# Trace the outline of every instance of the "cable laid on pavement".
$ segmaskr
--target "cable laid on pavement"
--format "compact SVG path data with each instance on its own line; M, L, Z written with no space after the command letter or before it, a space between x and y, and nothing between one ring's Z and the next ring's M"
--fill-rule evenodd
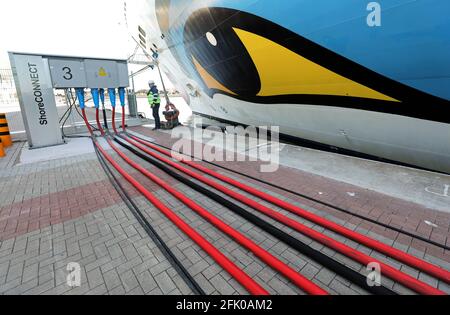
M279 272L306 293L314 295L328 295L328 293L313 282L306 278L278 259L251 240L209 212L197 203L182 193L175 189L165 181L151 173L137 163L131 160L121 151L114 145L110 139L107 139L109 144L116 153L125 161L130 165L159 186L167 191L191 209L225 234L229 236L241 245L249 250L269 266L273 269Z
M96 140L94 143L102 155L118 172L152 204L165 216L212 258L240 284L252 295L258 295L262 296L269 295L269 292L265 289L240 268L208 241L157 198L138 181L121 167L106 151ZM90 131L91 135L94 135L87 122L87 117L83 108L82 114L87 126ZM101 125L98 125L99 129L102 131Z
M155 159L145 155L121 141L116 136L115 140L118 144L130 151L139 157L154 165L177 180L224 206L240 216L251 222L255 225L299 252L309 257L323 266L371 293L378 295L395 295L396 293L391 290L384 287L373 286L369 286L366 277L317 250L316 250L264 220L253 214L227 199L214 192L175 172Z
M413 238L448 251L450 251L450 246L431 240L421 236L381 222L377 221L373 219L356 213L337 206L331 204L313 197L305 195L269 182L263 180L255 177L235 170L221 165L213 162L207 161L203 159L187 154L180 152L178 153L189 157L193 159L198 159L205 163L221 169L247 178L257 182L288 193L307 200L323 205L327 207L335 210L358 218L363 220L377 225L391 230L396 232ZM171 151L171 148L162 145L154 142L150 142L153 144L160 147ZM144 141L149 141L132 134L137 138Z
M423 260L381 242L349 229L334 222L319 216L299 207L235 180L225 176L193 162L183 160L179 158L172 157L171 153L164 150L146 141L140 140L130 135L130 138L145 146L163 154L171 158L174 158L180 162L198 170L221 181L240 189L252 195L290 212L302 218L319 225L363 245L395 259L401 262L424 272L447 283L450 283L450 272ZM254 201L241 195L237 198L246 198L249 204L254 204ZM178 164L168 161L169 163L173 163L176 167L180 167ZM195 172L185 169L188 172L195 174ZM261 208L257 202L256 206ZM153 155L152 152L145 152Z
M103 157L100 153L96 145L94 143L94 147L98 158L101 165L108 177L112 185L115 189L136 219L164 256L190 289L191 289L194 294L205 296L206 294L202 288L182 264L149 222L145 217L142 212L132 199L128 194Z
M394 268L384 263L350 247L306 226L247 197L220 184L163 157L158 154L147 149L142 145L132 139L124 137L126 141L155 158L192 177L222 192L236 200L253 208L277 221L282 223L330 248L331 248L350 258L364 265L368 265L373 262L378 263L382 268L383 274L395 280L418 293L429 295L441 295L445 293Z

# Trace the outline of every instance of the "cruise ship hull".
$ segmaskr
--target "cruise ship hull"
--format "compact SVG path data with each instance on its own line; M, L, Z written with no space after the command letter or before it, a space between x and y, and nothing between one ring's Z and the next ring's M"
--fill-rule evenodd
M127 1L127 21L132 34L150 54L157 56L162 70L183 95L195 113L239 124L258 126L279 126L281 133L316 143L431 170L450 173L450 55L444 52L450 48L450 41L445 30L450 28L450 23L444 14L450 10L450 4L444 0L426 4L422 1L383 1L380 13L381 26L370 26L371 8L359 1L290 1L282 4L271 1L184 1Z

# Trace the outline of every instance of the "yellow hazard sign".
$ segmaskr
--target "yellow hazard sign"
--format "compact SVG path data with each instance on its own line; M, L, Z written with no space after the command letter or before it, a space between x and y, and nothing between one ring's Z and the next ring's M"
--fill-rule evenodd
M98 74L100 77L104 77L108 76L108 74L104 68L102 66L99 70Z

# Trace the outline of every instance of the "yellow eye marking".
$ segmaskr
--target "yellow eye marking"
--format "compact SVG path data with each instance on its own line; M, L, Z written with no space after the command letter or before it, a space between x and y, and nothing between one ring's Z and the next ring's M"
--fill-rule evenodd
M207 87L211 89L216 89L233 95L237 95L222 84L216 80L213 76L208 73L206 69L204 69L194 56L192 56L194 64L198 72L202 78Z
M296 95L294 94L324 95L345 96L392 101L398 102L399 101L344 77L329 70L301 56L278 44L261 36L237 28L233 28L246 48L252 59L258 71L261 81L261 89L257 96Z

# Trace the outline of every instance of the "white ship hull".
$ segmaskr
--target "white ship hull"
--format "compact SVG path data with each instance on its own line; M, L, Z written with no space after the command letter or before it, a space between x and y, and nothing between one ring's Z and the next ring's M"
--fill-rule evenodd
M229 94L216 93L212 95L206 92L200 80L186 71L180 63L179 57L174 55L173 50L168 47L167 39L161 36L164 32L158 23L154 1L128 1L127 14L129 28L138 39L136 30L140 27L146 31L146 48L156 50L153 45L157 46L158 58L162 70L171 80L184 97L195 113L239 124L257 126L279 126L281 133L298 138L379 158L446 173L450 173L450 123L405 115L337 106L332 103L327 104L287 103L280 102L263 104L235 97ZM186 0L185 8L191 6ZM426 107L430 104L417 104ZM199 2L195 6L202 6Z

